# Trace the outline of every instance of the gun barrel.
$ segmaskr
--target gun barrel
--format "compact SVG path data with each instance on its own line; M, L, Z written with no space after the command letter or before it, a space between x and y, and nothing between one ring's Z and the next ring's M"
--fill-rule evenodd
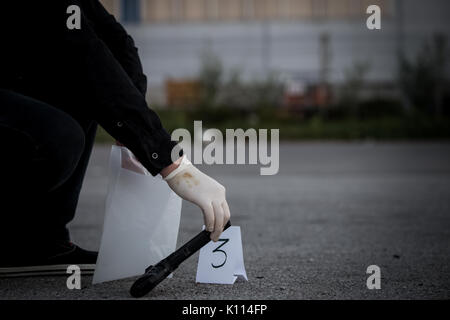
M137 298L146 295L175 270L177 269L179 265L190 257L208 243L210 242L210 237L211 233L205 230L204 230L197 235L173 253L154 266L150 266L146 271L144 275L137 280L130 289L130 293L132 296ZM231 226L230 220L223 229L225 230Z

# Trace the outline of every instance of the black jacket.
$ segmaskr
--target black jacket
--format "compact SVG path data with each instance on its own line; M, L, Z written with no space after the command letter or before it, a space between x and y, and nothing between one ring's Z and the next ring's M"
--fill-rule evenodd
M148 108L145 99L147 84L134 42L119 23L105 10L98 0L26 0L0 1L0 86L37 99L63 110L77 119L95 120L111 135L130 149L153 175L158 174L162 169L171 164L171 151L175 144L162 126L158 116ZM65 24L69 16L66 9L71 5L78 5L81 9L81 30L69 30Z

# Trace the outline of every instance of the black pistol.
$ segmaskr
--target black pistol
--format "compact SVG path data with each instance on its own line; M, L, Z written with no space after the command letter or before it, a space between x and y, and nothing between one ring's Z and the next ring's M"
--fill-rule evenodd
M161 282L169 276L173 271L177 269L179 265L211 241L210 238L211 232L204 230L173 253L154 266L150 266L145 270L145 274L138 279L132 286L129 293L134 297L137 298L143 297L156 287ZM224 231L230 227L231 225L230 221L224 226Z

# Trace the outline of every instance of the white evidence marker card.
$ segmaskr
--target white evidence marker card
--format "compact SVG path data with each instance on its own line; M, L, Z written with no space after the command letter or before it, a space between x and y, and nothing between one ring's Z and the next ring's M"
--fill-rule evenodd
M219 241L215 243L211 241L200 250L196 278L196 283L227 284L234 284L237 278L239 277L248 281L244 263L243 254L241 234L241 230L239 226L232 226L224 231L220 237Z

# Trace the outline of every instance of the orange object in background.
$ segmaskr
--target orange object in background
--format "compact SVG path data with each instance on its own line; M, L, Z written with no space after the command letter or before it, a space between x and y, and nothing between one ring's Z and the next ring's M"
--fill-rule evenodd
M178 80L170 79L166 81L166 99L168 107L188 107L197 105L200 101L201 95L201 85L198 81L194 80Z

